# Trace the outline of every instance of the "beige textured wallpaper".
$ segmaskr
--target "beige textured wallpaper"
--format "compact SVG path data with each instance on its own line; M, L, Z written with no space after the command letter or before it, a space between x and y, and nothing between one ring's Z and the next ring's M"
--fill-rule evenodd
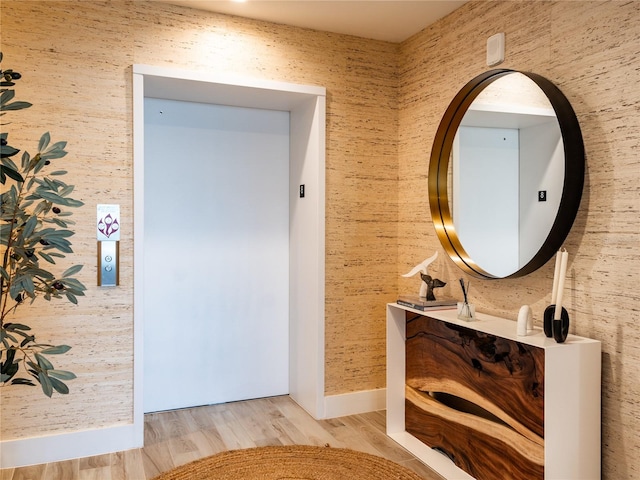
M402 44L400 58L399 228L399 274L437 250L444 255L430 222L427 191L427 164L437 126L450 100L465 83L486 69L486 38L498 32L506 33L506 59L500 67L536 72L553 81L569 99L575 109L583 133L587 162L584 194L576 221L564 245L570 254L565 297L571 317L571 333L602 340L603 393L602 398L603 478L616 479L640 478L640 462L636 454L640 446L640 329L638 323L640 295L637 285L640 276L640 120L640 2L596 2L493 1L472 2ZM522 279L483 281L471 278L471 297L480 311L515 319L520 305L531 304L538 326L544 309L549 304L554 266L553 259L540 270ZM433 266L435 275L451 284L444 288L453 295L461 296L454 280L463 275L451 261L439 259ZM401 279L400 290L413 289L413 282Z
M326 227L326 394L381 388L385 386L385 303L395 297L397 242L397 77L398 45L260 22L152 2L112 1L3 1L1 10L3 67L17 69L24 75L17 88L18 96L35 104L32 108L12 116L11 144L36 146L41 133L49 129L54 139L67 140L69 155L62 159L78 195L87 205L75 214L74 261L86 265L78 277L90 288L78 306L39 302L21 312L37 330L40 340L72 344L72 351L57 359L58 367L74 371L80 378L70 383L71 395L46 400L36 388L2 388L2 439L10 439L71 430L132 423L132 326L133 322L132 257L132 63L214 72L222 72L280 81L324 86L327 90ZM115 289L96 288L95 208L97 203L121 204L121 285Z
M566 244L570 256L567 298L574 333L603 341L603 478L640 478L637 454L640 444L640 332L636 320L639 314L640 243L639 76L640 2L474 1L400 45L283 26L142 1L39 1L3 0L0 8L2 63L23 73L17 95L35 106L14 116L11 135L16 144L35 146L42 131L50 130L54 139L67 139L69 154L63 161L86 207L76 214L75 261L86 265L80 277L90 288L78 306L38 303L22 314L38 327L41 341L68 342L74 348L57 362L78 374L69 396L47 400L35 389L0 389L2 439L11 439L130 423L132 419L132 145L131 64L138 63L197 70L230 72L261 78L327 87L326 354L326 395L379 388L385 385L385 303L394 300L396 293L417 289L415 282L398 276L438 249L441 254L432 271L449 284L443 293L459 295L452 286L461 273L443 254L430 223L427 190L427 166L435 129L449 101L464 83L485 69L485 38L498 32L506 32L506 59L502 67L538 72L556 83L572 103L582 126L587 156L585 192L578 217ZM530 276L518 280L472 281L471 294L479 310L514 318L521 304L531 304L538 319L550 296L553 265L548 264ZM120 203L123 215L121 288L108 290L95 288L95 204Z

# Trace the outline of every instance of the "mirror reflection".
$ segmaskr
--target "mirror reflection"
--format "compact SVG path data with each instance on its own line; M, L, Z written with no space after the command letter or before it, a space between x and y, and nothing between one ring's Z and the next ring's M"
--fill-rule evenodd
M449 207L459 241L470 258L481 268L493 277L506 277L517 271L532 260L544 243L557 215L562 194L564 171L564 150L560 128L555 112L548 98L535 82L521 73L515 72L498 79L486 87L469 106L454 137L449 165L450 170Z
M531 273L546 263L560 248L570 230L579 208L584 181L585 159L581 131L574 111L566 97L552 82L537 74L506 69L486 71L472 79L458 92L443 115L434 139L429 168L429 199L431 216L437 236L446 252L456 265L470 275L488 279L518 277Z

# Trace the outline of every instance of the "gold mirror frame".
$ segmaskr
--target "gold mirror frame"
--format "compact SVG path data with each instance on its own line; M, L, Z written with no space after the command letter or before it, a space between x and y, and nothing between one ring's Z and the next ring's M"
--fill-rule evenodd
M581 130L573 108L565 96L552 82L537 74L506 69L495 69L479 75L466 84L458 93L448 107L441 121L435 136L430 159L428 184L430 208L433 222L437 235L444 249L457 266L467 273L475 277L489 279L521 277L535 271L551 259L561 247L573 224L578 210L582 195L585 171L585 154ZM448 171L454 138L465 114L473 101L491 83L511 73L521 73L535 82L548 98L556 114L563 140L565 169L562 194L556 217L546 239L538 251L528 263L515 272L505 277L494 276L475 263L462 246L455 229L449 205L448 178Z

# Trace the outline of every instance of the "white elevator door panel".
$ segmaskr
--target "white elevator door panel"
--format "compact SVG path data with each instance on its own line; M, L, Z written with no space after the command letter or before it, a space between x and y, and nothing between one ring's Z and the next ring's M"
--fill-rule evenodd
M289 112L284 112L146 98L145 102L144 309L144 412L150 412L284 394L288 393L289 355Z
M454 208L455 229L466 252L479 266L486 269L489 273L499 277L508 275L519 270L519 129L503 128L493 128L461 126L458 131L459 143L459 155L453 189L455 195Z

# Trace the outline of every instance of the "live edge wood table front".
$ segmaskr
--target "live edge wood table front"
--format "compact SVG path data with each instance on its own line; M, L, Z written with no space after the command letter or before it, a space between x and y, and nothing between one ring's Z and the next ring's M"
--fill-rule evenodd
M526 479L583 480L600 478L601 436L601 345L598 341L570 335L562 345L547 337L541 330L527 336L516 336L516 322L478 313L476 321L458 321L455 310L436 310L423 312L395 304L387 304L387 434L447 479L472 479L487 480Z

